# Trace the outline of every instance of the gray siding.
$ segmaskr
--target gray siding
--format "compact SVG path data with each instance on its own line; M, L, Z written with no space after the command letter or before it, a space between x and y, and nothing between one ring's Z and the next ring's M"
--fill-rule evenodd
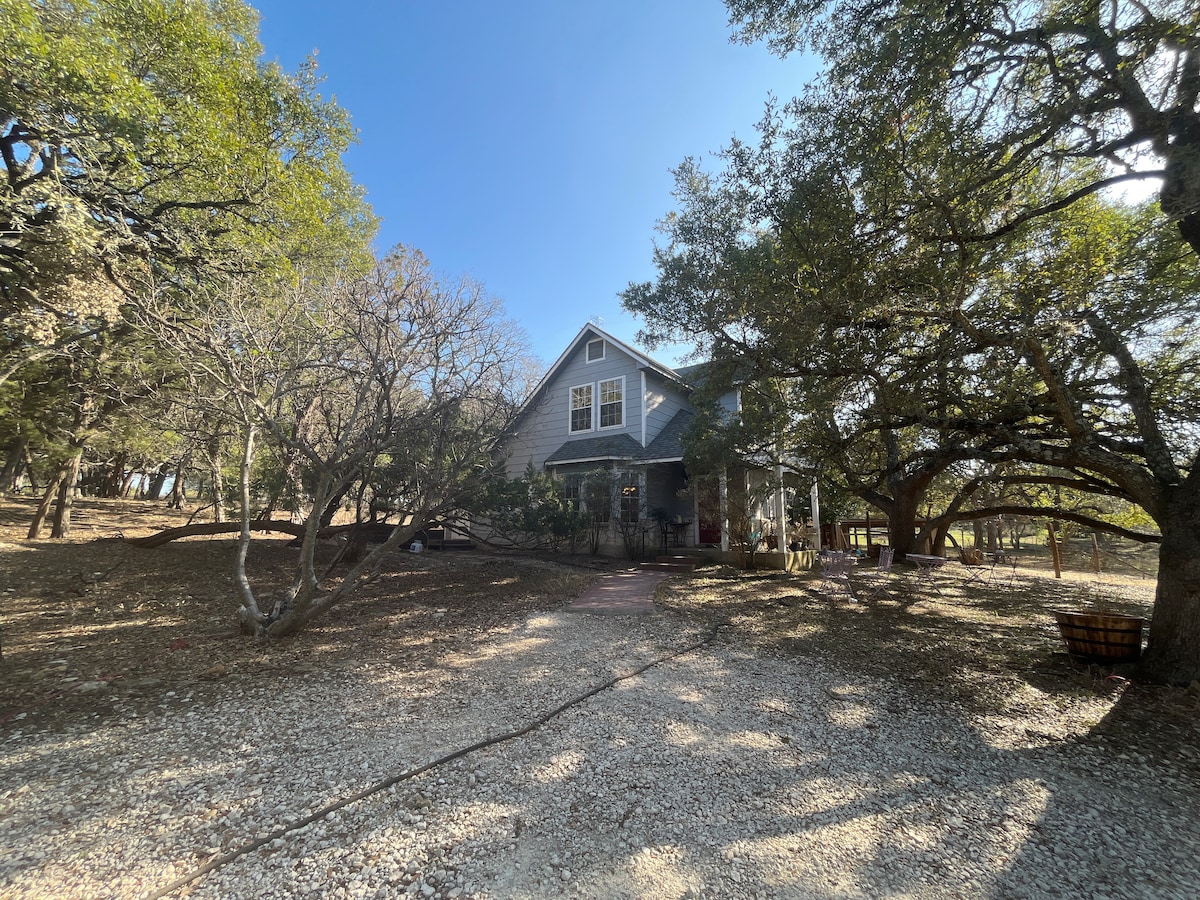
M516 436L508 442L507 474L512 478L522 474L531 459L536 469L541 470L547 457L571 438L581 439L607 435L628 434L641 443L641 374L636 361L611 343L606 343L605 359L589 363L586 359L587 340L581 340L576 349L534 399L518 423ZM598 382L624 376L624 399L623 425L619 427L600 428L569 434L569 388L585 384L593 384L593 404L599 410Z
M506 474L510 479L522 476L531 460L536 470L541 471L544 460L563 443L565 429L555 429L554 424L557 420L554 410L550 409L555 398L552 392L545 392L534 399L517 423L516 433L506 444L507 459ZM562 416L566 415L566 398L560 398Z
M646 444L651 443L654 439L679 410L691 407L686 397L676 388L656 373L647 373L647 419Z

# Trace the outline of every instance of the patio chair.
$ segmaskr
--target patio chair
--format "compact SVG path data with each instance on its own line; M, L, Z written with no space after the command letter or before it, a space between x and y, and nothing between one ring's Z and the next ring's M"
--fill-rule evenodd
M849 573L856 560L848 554L838 553L829 553L820 555L820 562L822 570L822 578L819 589L822 593L827 593L831 595L845 595L850 601L854 599L849 580Z
M890 578L892 565L894 557L894 548L889 546L880 548L878 563L876 567L863 573L863 577L866 582L866 591L862 599L873 599L881 595L891 597L887 587Z
M1009 588L1014 587L1017 581L1017 557L1011 552L1000 552L993 555L994 562L993 575L993 582L996 578L995 565L1000 567L999 579L1007 581Z
M996 563L996 556L985 557L983 553L977 550L963 550L960 556L960 561L966 569L966 577L963 583L964 587L973 583L983 584L990 583Z

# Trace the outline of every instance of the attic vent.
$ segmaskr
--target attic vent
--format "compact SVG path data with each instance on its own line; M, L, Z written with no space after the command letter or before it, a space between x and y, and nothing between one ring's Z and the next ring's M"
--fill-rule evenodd
M587 343L587 353L586 358L588 363L605 359L605 343L603 339L592 340Z

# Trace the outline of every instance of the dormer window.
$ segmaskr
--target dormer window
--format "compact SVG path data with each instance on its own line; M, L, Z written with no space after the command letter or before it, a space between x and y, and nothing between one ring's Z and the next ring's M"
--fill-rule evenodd
M597 339L588 341L586 349L586 360L588 363L605 360L605 341L602 339Z

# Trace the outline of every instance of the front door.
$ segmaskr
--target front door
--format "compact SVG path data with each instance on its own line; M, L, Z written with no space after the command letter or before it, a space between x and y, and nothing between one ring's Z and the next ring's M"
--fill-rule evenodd
M697 493L698 525L698 541L701 546L708 545L720 547L721 543L721 526L719 486L715 479L705 479L694 482Z

